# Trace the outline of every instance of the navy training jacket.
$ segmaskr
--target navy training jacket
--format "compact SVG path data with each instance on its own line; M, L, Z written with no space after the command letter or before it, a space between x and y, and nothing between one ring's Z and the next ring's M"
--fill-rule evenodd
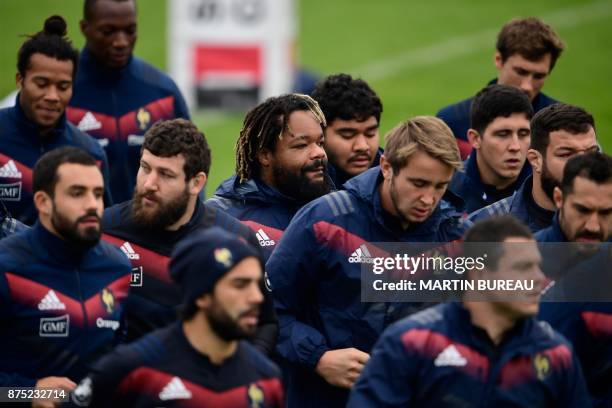
M235 353L219 365L212 363L207 356L194 349L185 336L181 323L175 323L166 328L156 330L134 343L120 346L96 363L90 373L79 385L72 396L72 402L79 406L98 407L143 407L166 406L193 407L279 408L285 405L279 370L265 357L248 343L240 340Z
M391 326L376 344L369 361L352 389L348 407L503 407L587 407L591 406L581 369L569 343L548 325L533 318L524 319L508 332L501 344L495 345L484 330L472 324L469 312L457 302L438 305L411 316Z
M519 189L510 196L491 204L472 213L468 217L470 221L474 222L494 216L509 214L521 221L534 233L550 226L554 216L554 212L540 207L534 200L532 194L532 176L528 176Z
M106 152L110 168L110 184L114 202L122 202L132 198L135 182L140 160L140 151L144 138L144 133L155 123L161 120L180 118L189 119L188 111L182 95L170 77L151 65L133 55L125 67L118 69L105 68L102 64L96 61L86 47L81 53L77 75L74 85L74 92L67 111L68 120L97 139Z
M49 376L66 376L78 382L90 368L89 364L111 348L120 323L122 304L128 292L131 268L127 259L118 249L102 241L86 251L78 249L45 229L39 222L33 228L0 240L0 330L3 334L0 338L0 386L33 386L38 379Z
M385 221L378 188L382 180L379 167L375 167L345 183L346 190L331 193L317 199L300 209L285 232L283 238L265 266L273 293L280 329L277 351L290 365L286 385L289 406L344 406L349 391L328 385L314 370L322 354L329 350L353 347L368 353L381 333L389 324L414 310L413 304L361 303L361 262L367 262L367 254L380 251L370 242L446 242L459 239L466 228L459 214L452 208L439 206L425 223L403 231L396 221Z
M55 128L43 138L39 134L38 127L27 118L21 108L18 94L15 106L0 110L0 199L6 206L12 216L25 224L32 225L36 220L38 215L33 203L32 176L34 165L41 156L47 152L59 147L70 146L81 148L95 158L101 170L105 184L104 202L106 206L112 205L109 182L109 169L107 159L103 150L94 139L66 121L66 115L61 116Z

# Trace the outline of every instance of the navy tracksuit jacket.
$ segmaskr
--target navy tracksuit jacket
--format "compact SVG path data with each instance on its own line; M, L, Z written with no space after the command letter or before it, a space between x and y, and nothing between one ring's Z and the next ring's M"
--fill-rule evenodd
M469 220L473 222L493 216L497 216L509 214L521 221L530 228L533 234L545 228L549 227L552 223L554 212L540 207L533 199L532 190L532 176L528 176L519 189L512 195L478 210L469 215Z
M531 166L526 161L516 181L511 185L503 190L499 190L493 186L486 185L482 181L477 164L476 153L470 155L464 164L464 170L455 173L449 184L448 190L463 200L464 206L463 211L469 214L482 208L498 201L511 195L523 184L527 177L531 175Z
M194 349L185 336L181 323L177 323L151 333L136 342L121 346L95 364L93 369L76 389L72 397L72 402L79 406L100 407L154 407L161 406L205 408L229 407L244 408L260 407L265 408L279 408L283 406L283 393L278 370L268 359L246 342L240 341L235 353L219 365L212 363L207 356Z
M86 47L81 53L77 75L74 85L74 92L67 111L68 120L98 140L106 152L110 166L110 184L114 201L119 203L131 199L139 165L141 148L144 138L144 133L156 122L180 117L190 119L184 100L177 87L170 77L137 57L133 56L125 67L118 69L108 69L94 59Z
M352 347L368 352L387 325L408 313L413 312L415 304L361 303L361 262L367 262L367 253L375 253L380 250L370 242L446 242L458 239L463 235L464 227L459 214L450 208L439 206L426 222L405 231L398 226L399 222L383 210L378 188L382 180L379 167L375 167L348 181L345 185L346 189L328 194L313 201L298 211L266 265L266 270L271 284L280 326L280 334L277 351L289 365L286 386L289 406L343 406L346 402L349 391L328 385L314 370L322 354L329 350Z
M18 96L15 106L0 110L0 199L6 206L13 217L26 224L31 225L37 220L37 212L33 204L32 177L33 168L37 160L45 153L59 147L72 146L83 149L95 158L99 165L103 175L105 184L105 193L104 197L105 205L113 205L109 187L109 168L105 153L95 140L66 121L66 115L61 116L55 128L43 138L39 134L37 126L26 117L20 106Z
M125 327L124 340L132 341L155 329L163 327L176 321L178 309L182 301L182 295L179 287L171 278L168 267L172 250L176 243L192 233L202 229L216 226L242 237L254 246L258 246L253 233L233 217L198 200L191 220L176 231L153 231L137 225L133 220L131 210L132 202L128 201L109 208L105 211L103 219L103 234L102 239L120 248L130 260L133 272L130 293L125 305ZM259 329L254 339L254 344L264 352L269 353L273 350L277 334L277 323L271 296L267 290L262 287L265 300L261 310Z
M500 344L495 345L484 330L472 324L470 313L459 304L454 302L434 306L394 324L383 334L372 352L370 359L352 390L348 407L530 407L589 407L590 403L583 376L570 344L547 324L532 318L524 319L508 332Z
M128 292L131 268L127 259L118 249L102 241L88 250L78 249L46 230L39 222L32 229L0 240L0 348L0 386L17 386L32 387L38 379L49 376L66 376L77 382L90 368L90 364L102 354L110 350L120 323L122 304Z
M466 159L472 151L472 147L469 143L467 137L467 132L471 126L471 107L474 96L447 106L438 111L436 116L443 120L451 129L457 140L462 159ZM532 102L532 106L535 113L544 108L558 102L541 92L536 96ZM488 85L497 83L497 79L493 79Z

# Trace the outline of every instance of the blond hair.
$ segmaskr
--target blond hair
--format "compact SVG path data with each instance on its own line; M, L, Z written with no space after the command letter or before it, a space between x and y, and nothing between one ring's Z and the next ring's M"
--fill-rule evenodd
M462 162L456 140L450 128L440 119L430 116L418 116L401 123L386 134L385 139L385 146L384 157L390 164L394 172L397 173L406 166L411 156L418 150L422 151L456 170L462 169Z

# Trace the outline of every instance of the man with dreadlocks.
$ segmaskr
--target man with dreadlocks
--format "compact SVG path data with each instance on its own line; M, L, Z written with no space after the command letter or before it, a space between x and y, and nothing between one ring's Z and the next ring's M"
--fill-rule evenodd
M220 208L237 218L256 232L257 237L268 258L294 214L306 203L332 190L333 184L327 173L327 157L323 148L325 119L316 101L304 94L288 94L270 98L253 109L246 116L236 147L236 174L223 182L207 204Z

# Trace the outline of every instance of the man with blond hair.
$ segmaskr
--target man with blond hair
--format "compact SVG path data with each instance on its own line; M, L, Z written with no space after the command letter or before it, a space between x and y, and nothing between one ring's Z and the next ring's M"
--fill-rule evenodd
M291 221L281 241L267 263L268 283L272 288L280 325L280 334L277 349L286 364L288 402L290 406L345 406L350 389L368 360L371 348L386 326L408 312L409 304L402 308L390 303L362 303L360 299L361 264L371 262L372 255L382 251L370 242L446 242L458 239L464 230L460 215L448 207L438 205L453 174L462 164L452 132L440 119L422 116L401 123L387 135L385 152L379 165L346 182L346 189L325 195L304 206Z

